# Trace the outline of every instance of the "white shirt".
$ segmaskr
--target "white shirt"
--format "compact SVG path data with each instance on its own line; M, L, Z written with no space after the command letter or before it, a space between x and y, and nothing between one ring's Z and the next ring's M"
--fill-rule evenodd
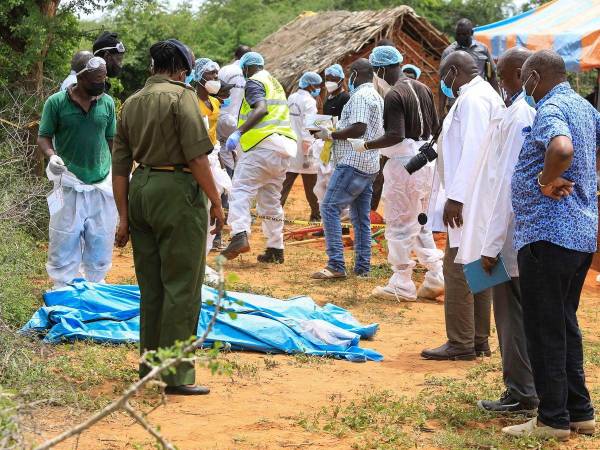
M62 83L60 89L62 91L64 91L70 86L77 83L77 79L76 72L72 70L71 69L70 73L65 79Z
M297 154L290 162L289 172L298 173L317 174L317 161L312 154L310 150L310 156L305 155L304 148L310 149L315 140L310 133L305 127L305 118L309 115L317 114L317 106L315 98L306 90L300 89L289 96L288 103L291 126L297 137ZM303 167L305 162L308 162L308 167Z
M459 89L459 95L457 99L444 120L443 127L439 142L441 160L438 166L440 177L447 198L463 203L466 207L481 159L484 154L482 146L486 137L491 120L505 109L503 101L490 84L477 75L473 80ZM449 247L455 248L460 246L462 229L462 228L448 228Z

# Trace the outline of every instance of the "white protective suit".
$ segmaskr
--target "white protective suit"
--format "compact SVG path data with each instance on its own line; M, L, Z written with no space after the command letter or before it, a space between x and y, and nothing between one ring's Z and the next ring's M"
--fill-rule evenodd
M245 79L239 64L238 60L219 69L218 76L221 82L235 85L230 91L230 104L227 106L221 106L217 126L217 135L221 144L224 144L233 131L237 129L239 111L244 97ZM220 150L220 155L225 165L230 169L234 169L235 162L233 153L226 150L223 146Z
M455 262L465 264L478 260L483 255L491 257L502 255L506 269L511 277L518 277L517 254L513 247L514 217L511 202L511 181L524 139L523 129L533 123L535 112L521 96L509 107L492 119L489 132L482 148L484 153L477 170L477 175L470 190L472 197L463 211L464 221L461 243Z
M216 143L214 149L208 156L212 175L215 182L215 185L220 196L224 193L230 193L232 186L232 181L224 168L222 168L219 159L219 153L220 147L219 143ZM215 235L210 233L215 229L216 224L211 226L209 225L209 229L207 235L206 254L208 255L212 248ZM208 210L210 210L211 204L210 199L207 203Z
M297 144L297 152L295 157L290 160L289 172L301 174L317 174L318 160L313 156L312 147L315 141L310 133L305 127L305 119L307 115L313 115L317 114L317 106L315 98L312 97L308 91L300 89L289 96L288 101L290 116L291 127L298 137Z
M262 229L267 241L266 248L283 249L283 238L284 212L281 203L281 191L290 162L291 158L295 157L297 149L295 141L279 134L273 134L251 150L240 154L232 181L232 188L229 198L229 208L228 223L231 227L232 236L245 231L249 236L251 232L251 209L252 203L256 198L256 210L262 221ZM273 220L265 219L265 217L273 218Z
M384 200L385 236L388 248L388 260L394 272L384 290L407 299L417 299L416 287L412 279L413 268L416 264L411 258L411 252L415 252L420 263L428 269L423 285L433 289L443 288L442 260L443 252L436 247L431 230L419 224L417 218L420 213L426 212L431 188L434 168L431 163L409 176L404 166L417 153L420 146L427 142L406 139L397 145L381 150L381 154L390 158L383 169L384 181L382 196Z
M47 177L54 183L54 192L62 193L62 207L50 215L48 259L46 266L48 274L54 282L54 288L61 288L76 278L82 277L91 282L102 282L112 265L112 253L118 217L116 206L113 198L111 173L102 181L94 185L84 184L72 173L68 171L60 175L54 175L46 168Z

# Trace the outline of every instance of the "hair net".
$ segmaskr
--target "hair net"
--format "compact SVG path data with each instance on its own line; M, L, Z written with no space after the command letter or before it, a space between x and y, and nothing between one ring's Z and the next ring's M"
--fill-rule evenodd
M194 67L194 79L197 81L201 80L203 75L206 71L218 70L220 69L219 65L215 62L208 58L200 58L196 59Z
M343 79L345 78L344 72L342 66L339 64L335 64L325 69L325 76L329 75L337 77Z
M373 67L381 67L388 66L396 64L400 64L403 60L403 58L399 51L393 46L378 46L373 49L369 57L369 61Z
M243 68L247 66L264 66L264 59L262 55L256 52L247 52L240 58L239 63L240 67Z
M416 75L416 79L419 79L421 72L421 70L416 66L411 64L407 64L403 66L402 67L401 69L403 73L406 70L410 70L414 71Z
M319 85L323 82L321 76L314 72L305 72L302 76L299 81L299 87L303 89L309 86L310 85Z

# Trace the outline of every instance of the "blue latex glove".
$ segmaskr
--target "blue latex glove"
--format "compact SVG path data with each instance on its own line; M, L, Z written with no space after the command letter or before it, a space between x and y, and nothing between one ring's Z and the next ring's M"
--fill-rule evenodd
M226 150L234 152L236 148L239 143L241 138L241 134L239 130L237 130L231 134L228 138L225 145Z

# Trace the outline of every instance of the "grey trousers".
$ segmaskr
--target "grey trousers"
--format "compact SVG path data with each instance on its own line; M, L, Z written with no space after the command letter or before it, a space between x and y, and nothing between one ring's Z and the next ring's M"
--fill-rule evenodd
M470 291L463 270L463 265L454 262L459 248L449 248L447 243L443 264L443 269L445 289L445 298L444 303L446 330L449 343L454 348L464 350L469 350L487 343L490 334L491 300L491 289L474 295Z
M523 321L523 315L519 282L519 278L512 278L512 280L493 287L493 304L495 320L502 359L504 385L513 398L536 407L539 402L537 396L531 367L527 351L527 344Z

